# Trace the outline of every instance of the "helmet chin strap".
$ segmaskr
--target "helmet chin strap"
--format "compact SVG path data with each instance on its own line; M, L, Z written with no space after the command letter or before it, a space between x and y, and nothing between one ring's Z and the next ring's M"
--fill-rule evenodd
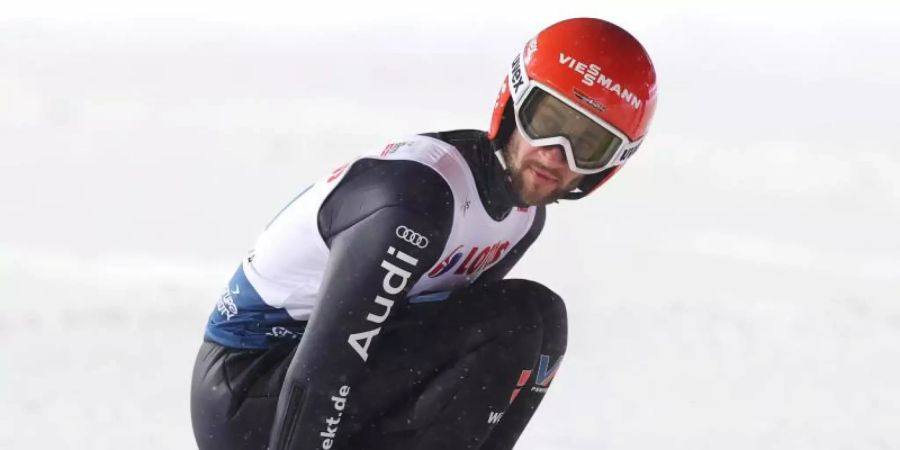
M586 175L579 185L573 190L569 192L563 197L564 199L573 200L579 199L585 197L608 179L617 171L617 168L622 166L617 166L605 170L595 174Z
M495 145L494 155L495 155L507 177L510 178L509 170L506 163L505 159L502 153L504 149L500 147Z
M576 200L584 197L589 193L586 191L584 191L579 188L573 190L566 193L562 198L566 200Z
M528 205L522 203L514 189L513 184L512 177L507 164L503 153L504 149L495 139L490 142L494 154L502 169L505 185L506 194L511 202L518 207L528 207Z

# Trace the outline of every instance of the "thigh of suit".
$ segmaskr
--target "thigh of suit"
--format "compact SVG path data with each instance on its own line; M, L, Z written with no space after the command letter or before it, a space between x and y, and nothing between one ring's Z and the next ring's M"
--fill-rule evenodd
M379 353L370 357L372 375L356 391L356 400L365 399L368 409L384 413L371 419L369 427L358 432L352 442L355 448L370 450L405 449L447 450L489 448L496 449L511 448L544 394L519 385L533 380L522 380L523 372L534 372L549 353L556 363L565 349L565 310L558 296L538 283L525 280L504 280L490 284L473 286L454 292L443 301L418 302L414 299L400 311L385 331Z
M193 371L191 394L191 405L192 423L198 447L202 450L266 450L274 418L278 397L288 365L296 349L296 345L288 344L265 350L249 350L228 348L212 342L203 341Z

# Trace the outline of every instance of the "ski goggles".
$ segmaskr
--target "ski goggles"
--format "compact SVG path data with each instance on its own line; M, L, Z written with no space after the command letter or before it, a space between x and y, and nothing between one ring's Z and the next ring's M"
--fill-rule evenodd
M563 148L570 170L582 174L593 174L623 164L640 146L641 140L632 141L623 133L608 123L558 93L536 81L530 79L526 90L518 97L520 101L514 102L515 120L518 128L532 146L559 146Z

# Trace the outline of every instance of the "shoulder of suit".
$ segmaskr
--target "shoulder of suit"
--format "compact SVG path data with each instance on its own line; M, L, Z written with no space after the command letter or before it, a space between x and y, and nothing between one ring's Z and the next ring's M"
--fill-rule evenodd
M459 151L451 144L437 138L423 135L414 135L387 144L381 149L366 156L372 158L392 160L398 159L418 161L427 165L433 165L439 162L442 158L451 157L460 158Z

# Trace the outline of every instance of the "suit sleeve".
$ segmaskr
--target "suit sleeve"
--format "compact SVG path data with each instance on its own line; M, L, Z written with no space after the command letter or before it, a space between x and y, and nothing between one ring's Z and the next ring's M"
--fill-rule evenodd
M367 365L377 362L381 330L391 322L391 312L407 301L406 294L416 282L440 257L452 224L452 196L446 182L429 168L413 162L364 160L354 165L320 210L320 230L330 249L328 264L320 289L319 302L311 317L283 383L270 444L271 449L299 449L326 448L330 450L345 450L347 437L365 423L374 411L366 411L365 399L354 397L354 386L366 376Z

